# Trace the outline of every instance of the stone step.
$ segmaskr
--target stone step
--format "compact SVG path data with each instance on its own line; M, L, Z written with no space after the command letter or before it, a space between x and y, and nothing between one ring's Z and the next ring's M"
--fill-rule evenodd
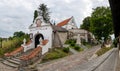
M12 59L7 59L8 62L18 65L20 65L20 61L16 61Z
M18 62L22 61L20 59L16 57L17 58L10 58L13 60Z
M17 68L19 65L14 64L9 62L10 61L4 60L2 63L8 66L15 68Z

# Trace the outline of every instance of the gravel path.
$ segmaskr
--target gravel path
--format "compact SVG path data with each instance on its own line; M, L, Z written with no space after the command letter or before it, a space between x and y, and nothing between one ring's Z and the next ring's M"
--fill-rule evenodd
M78 65L80 65L80 64L85 62L88 61L89 58L99 49L100 49L100 48L99 44L98 46L93 47L84 51L77 54L71 55L72 56L67 56L67 57L56 60L51 62L37 65L37 67L38 71L68 71L68 69L70 69Z

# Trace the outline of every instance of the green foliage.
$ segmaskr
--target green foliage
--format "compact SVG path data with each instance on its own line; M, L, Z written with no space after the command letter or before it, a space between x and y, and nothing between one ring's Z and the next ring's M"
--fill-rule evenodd
M75 46L74 49L78 51L80 50L80 47L79 46Z
M118 38L116 38L113 40L113 44L116 48L118 43Z
M67 53L69 53L69 47L65 47L64 49L63 47L63 51Z
M86 17L83 21L83 24L79 27L82 29L86 29L84 30L90 31L90 17Z
M65 44L69 44L74 43L72 44L76 43L76 40L72 39L67 39L69 40L66 40Z
M17 32L14 32L14 36L12 37L20 37L25 35L25 33L21 31Z
M75 45L75 43L71 43L70 46L74 47Z
M81 26L82 29L85 29L93 33L98 40L102 40L101 39L103 36L106 40L109 36L110 35L113 33L113 28L112 17L110 7L105 7L101 6L103 7L98 7L94 9L93 10L93 11L90 17L86 17L83 21L83 24Z
M105 53L111 49L111 47L104 47L102 48L98 51L95 53L99 56Z
M23 42L23 40L25 37L28 42L29 40L29 36L30 35L26 34L22 35L24 34L20 35L22 34L18 35L19 33L16 35L18 36L10 37L11 38L6 41L4 39L2 42L2 48L0 48L0 56L3 56L4 53L13 51L14 50L19 47L20 47ZM18 37L19 36L21 37Z
M49 13L50 15L49 8L48 10L47 5L43 4L40 4L38 10L39 8L39 12L38 12L41 17L42 15L43 20L47 23L50 22L50 18Z
M34 16L33 23L34 21L38 16L38 13L36 9L34 12Z
M98 40L101 40L103 36L105 39L109 37L109 35L113 33L113 26L111 12L109 7L98 7L96 8L95 8L91 16L91 22L90 20L91 24L91 27L90 28L91 32L95 35Z
M52 51L47 53L46 55L42 60L42 62L44 62L56 59L64 57L68 55L67 53L63 52L63 50L61 49L55 49Z

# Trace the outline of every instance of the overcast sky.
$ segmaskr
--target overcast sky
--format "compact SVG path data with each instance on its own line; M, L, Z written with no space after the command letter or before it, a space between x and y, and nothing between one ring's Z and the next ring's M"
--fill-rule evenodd
M90 16L91 12L92 12L92 8L96 8L98 6L109 6L108 0L0 0L0 37L7 37L12 36L15 31L23 31L27 33L29 32L28 28L31 23L32 25L33 18L33 14L34 10L36 10L41 3L45 3L50 10L51 14L50 13L51 19L51 20L55 20L56 24L57 23L72 16L74 16L76 23L79 28L80 24L82 24L82 21L85 17Z

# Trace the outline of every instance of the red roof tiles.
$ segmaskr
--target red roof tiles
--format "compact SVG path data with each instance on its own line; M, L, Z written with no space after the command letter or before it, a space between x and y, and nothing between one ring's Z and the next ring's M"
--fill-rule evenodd
M61 27L62 26L66 25L71 19L73 17L70 18L65 20L57 24L57 26Z

